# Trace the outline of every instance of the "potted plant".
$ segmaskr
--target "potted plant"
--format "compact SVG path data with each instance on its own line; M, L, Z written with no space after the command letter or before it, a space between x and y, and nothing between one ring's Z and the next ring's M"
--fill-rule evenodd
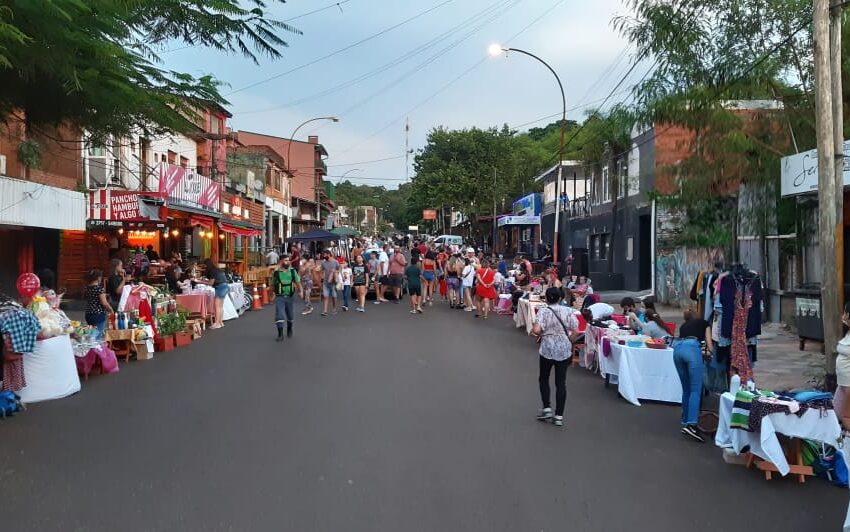
M177 309L175 321L174 325L176 329L174 333L174 339L175 347L183 347L191 344L193 339L191 331L187 331L187 320L189 313L185 308L181 307Z
M174 335L181 330L185 325L185 320L183 320L183 325L181 325L181 319L178 313L166 313L158 317L157 321L158 325L158 338L156 342L155 350L164 352L169 351L175 347Z

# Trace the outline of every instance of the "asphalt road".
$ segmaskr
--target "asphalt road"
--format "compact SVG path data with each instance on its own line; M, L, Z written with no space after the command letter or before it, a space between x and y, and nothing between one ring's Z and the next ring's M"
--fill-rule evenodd
M569 371L566 427L560 429L534 421L538 406L535 345L506 318L492 317L487 323L441 305L420 316L408 315L406 305L368 305L368 312L299 318L293 340L275 344L271 308L249 314L180 351L158 355L151 361L122 364L120 374L92 377L73 398L32 405L27 413L0 423L0 530L42 531L233 530L306 531L600 531L839 530L847 508L848 492L813 478L803 486L790 479L766 480L757 472L723 463L718 448L684 441L678 432L678 407L656 404L632 407L584 370Z

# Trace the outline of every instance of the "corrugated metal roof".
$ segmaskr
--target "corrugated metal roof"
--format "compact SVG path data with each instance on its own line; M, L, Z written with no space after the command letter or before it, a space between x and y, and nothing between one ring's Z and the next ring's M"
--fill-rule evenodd
M68 230L86 230L87 197L82 193L23 180L0 176L0 224Z

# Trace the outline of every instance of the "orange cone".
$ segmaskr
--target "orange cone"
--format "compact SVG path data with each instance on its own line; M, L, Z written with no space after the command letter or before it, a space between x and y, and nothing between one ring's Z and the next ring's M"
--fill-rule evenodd
M261 310L262 308L261 298L258 292L257 286L254 285L252 296L252 310Z
M267 285L264 283L261 288L260 291L262 299L262 304L264 305L268 305L269 303L269 295Z

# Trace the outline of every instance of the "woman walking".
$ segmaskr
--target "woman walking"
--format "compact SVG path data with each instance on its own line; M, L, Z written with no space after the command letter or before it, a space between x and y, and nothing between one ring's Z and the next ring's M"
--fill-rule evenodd
M433 293L434 295L436 284L436 256L430 249L425 255L422 264L422 275L425 281L424 292L425 301L430 305L432 305Z
M365 302L367 290L369 283L369 273L362 255L360 254L355 256L355 263L352 269L352 282L355 294L358 303L357 312L365 312Z
M563 426L563 418L566 396L566 372L571 363L572 341L577 332L578 323L573 310L558 303L563 295L558 287L547 288L545 295L548 306L539 310L533 326L532 333L540 337L539 362L539 386L542 403L542 408L536 418L541 421L550 421L557 426ZM549 379L553 366L555 370L556 403L554 415L551 406Z
M411 307L410 314L424 313L421 307L421 282L423 278L423 272L419 266L419 260L417 256L411 258L410 264L405 270L405 274L407 281L408 292L410 296Z
M311 299L314 282L313 278L316 267L315 263L310 255L305 254L301 261L301 268L300 275L303 293L301 294L305 304L304 312L303 310L301 315L308 315L313 312L313 308Z
M462 271L462 263L458 255L453 255L448 261L446 268L446 281L448 292L449 303L451 309L460 308L461 306L460 289L460 275Z
M476 275L477 279L476 293L483 311L483 319L487 319L493 303L498 296L494 286L496 276L496 272L490 268L490 264L487 260L483 260L482 267Z

